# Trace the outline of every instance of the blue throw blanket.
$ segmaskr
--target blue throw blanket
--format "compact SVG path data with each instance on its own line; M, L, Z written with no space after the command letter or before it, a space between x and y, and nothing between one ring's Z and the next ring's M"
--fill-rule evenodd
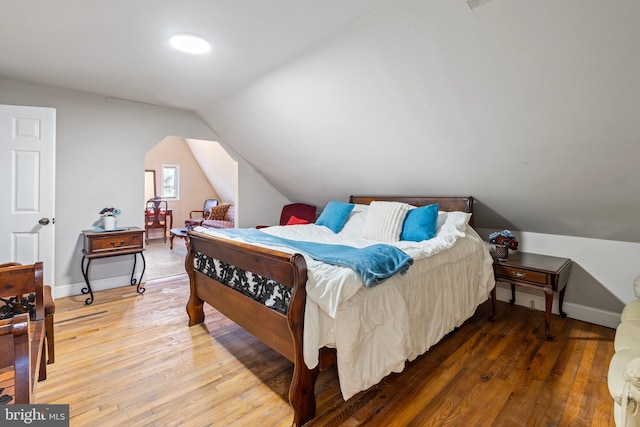
M259 243L290 248L300 252L316 260L329 264L350 268L358 274L366 287L372 287L381 283L390 277L397 273L405 274L408 269L413 263L413 259L403 251L393 246L384 244L376 244L362 248L287 239L271 235L257 229L217 229L216 231L232 237L238 237L250 243Z

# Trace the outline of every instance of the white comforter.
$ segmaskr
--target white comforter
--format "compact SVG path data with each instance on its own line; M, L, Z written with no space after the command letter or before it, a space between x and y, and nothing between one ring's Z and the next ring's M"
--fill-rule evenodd
M376 287L366 288L352 270L319 262L305 256L308 272L304 335L304 358L309 369L318 365L318 349L324 346L337 348L338 370L341 391L345 400L377 383L391 372L401 372L407 360L413 360L470 317L480 303L486 300L495 283L492 272L492 259L483 241L471 227L466 227L470 215L460 212L441 213L438 220L438 233L435 238L422 242L399 241L391 244L407 252L415 261L405 275L396 275ZM265 232L285 238L362 247L377 243L360 237L366 220L367 206L357 205L342 231L336 235L326 227L313 225L279 226L261 229ZM214 229L197 228L198 231L221 237L226 237ZM289 248L271 247L292 254Z

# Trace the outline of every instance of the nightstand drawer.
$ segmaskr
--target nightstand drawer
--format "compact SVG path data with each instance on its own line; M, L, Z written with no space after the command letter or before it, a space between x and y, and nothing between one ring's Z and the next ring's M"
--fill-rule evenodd
M88 254L111 251L119 251L131 249L138 249L143 248L143 241L141 233L132 234L117 235L106 237L95 237L90 239L89 242Z
M511 279L516 280L520 280L542 285L548 285L547 274L539 272L528 270L521 269L499 265L495 265L495 272L496 278L498 281L501 278L507 280Z

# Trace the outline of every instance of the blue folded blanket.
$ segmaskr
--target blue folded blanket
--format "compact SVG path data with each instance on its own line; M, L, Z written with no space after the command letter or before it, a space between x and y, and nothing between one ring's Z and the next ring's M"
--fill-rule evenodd
M327 244L287 239L271 235L258 229L219 229L215 231L234 237L238 237L250 243L259 243L290 248L300 252L316 260L330 264L350 268L358 274L366 287L372 287L381 283L390 277L397 273L405 274L408 269L413 263L413 259L403 251L393 246L384 244L376 244L361 248L342 245Z

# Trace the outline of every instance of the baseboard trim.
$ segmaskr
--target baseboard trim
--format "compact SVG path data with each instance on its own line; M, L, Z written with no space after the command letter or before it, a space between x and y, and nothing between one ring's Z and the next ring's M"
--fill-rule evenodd
M131 280L130 274L125 276L122 276L91 280L92 291L94 292L125 286L134 286L129 284ZM79 295L83 295L81 290L87 286L84 282L83 282L59 286L56 285L53 289L54 298L60 298Z
M583 321L615 329L620 324L620 313L612 312L595 308L572 303L565 301L563 305L563 309L569 318ZM545 305L545 299L543 295L537 295L529 293L521 292L516 287L516 305L531 308L531 301L535 310L544 311ZM511 298L511 289L498 286L496 289L496 300L508 302ZM552 313L559 315L558 305L559 305L558 295L554 293L554 298L552 308Z

